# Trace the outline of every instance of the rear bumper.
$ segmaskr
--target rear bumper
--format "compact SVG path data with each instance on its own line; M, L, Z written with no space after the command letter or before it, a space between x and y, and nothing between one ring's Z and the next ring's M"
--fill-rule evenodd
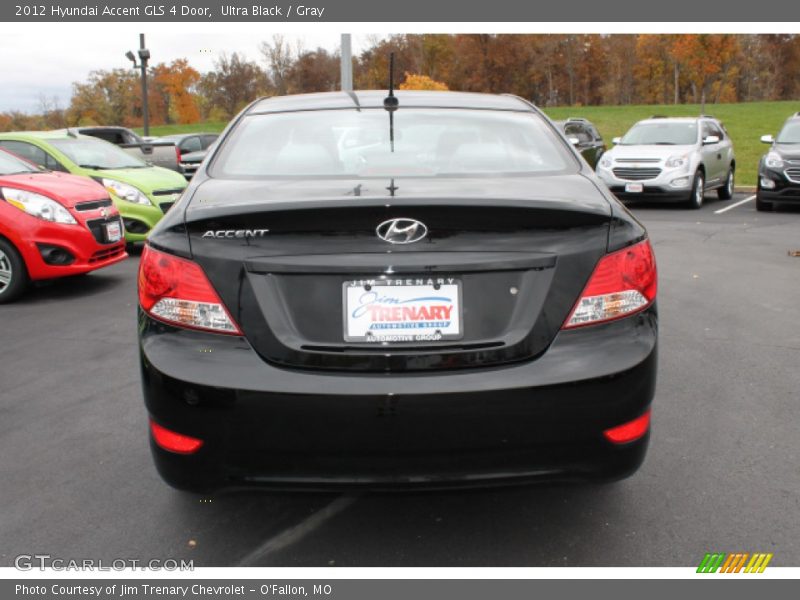
M244 339L172 329L140 314L142 383L147 409L154 421L169 429L201 439L205 443L195 455L178 455L151 444L156 465L163 478L178 488L199 489L245 485L268 485L286 488L349 487L377 488L474 486L534 480L610 480L630 475L644 459L648 436L619 446L605 440L602 431L636 418L648 409L655 390L657 321L655 307L642 313L613 323L560 333L546 353L536 360L496 368L392 374L376 373L328 373L279 368L264 362Z

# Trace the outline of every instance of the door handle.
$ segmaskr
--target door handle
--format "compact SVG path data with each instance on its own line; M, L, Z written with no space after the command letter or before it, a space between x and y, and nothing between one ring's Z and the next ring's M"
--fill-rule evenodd
M718 153L717 155L717 159L721 160L722 158L722 157L721 153Z

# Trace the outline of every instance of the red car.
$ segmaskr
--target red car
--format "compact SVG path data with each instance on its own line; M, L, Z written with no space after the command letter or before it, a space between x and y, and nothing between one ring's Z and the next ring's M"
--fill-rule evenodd
M117 210L103 187L88 178L45 171L8 152L0 150L0 303L12 301L23 292L29 281L48 279L85 273L119 262L126 258L123 226Z

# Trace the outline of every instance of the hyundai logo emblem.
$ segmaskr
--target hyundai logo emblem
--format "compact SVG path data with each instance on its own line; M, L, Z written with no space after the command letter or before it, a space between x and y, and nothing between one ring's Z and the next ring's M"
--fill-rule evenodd
M378 237L387 242L394 244L407 244L419 241L425 237L428 231L426 226L421 222L413 219L403 218L395 218L383 222L377 226L376 233Z

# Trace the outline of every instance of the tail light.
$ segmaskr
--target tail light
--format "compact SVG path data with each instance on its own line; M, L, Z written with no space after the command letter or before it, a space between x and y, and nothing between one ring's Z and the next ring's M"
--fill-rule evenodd
M177 145L175 145L175 149L176 157L177 162L180 163L182 159L182 157L180 149Z
M623 444L631 442L643 437L648 430L650 425L650 419L651 411L649 408L645 413L633 420L618 426L609 429L603 432L606 439L611 442L617 444Z
M582 294L562 328L566 329L610 321L636 313L648 307L655 300L657 288L657 276L655 258L648 239L605 256L599 261Z
M156 319L178 326L234 335L242 335L238 326L232 318L200 266L192 261L174 256L154 249L147 244L141 255L138 278L139 303L144 311Z
M170 430L156 423L151 418L150 423L150 428L152 436L157 445L163 449L174 453L183 454L192 454L196 452L204 445L202 440L178 433Z

